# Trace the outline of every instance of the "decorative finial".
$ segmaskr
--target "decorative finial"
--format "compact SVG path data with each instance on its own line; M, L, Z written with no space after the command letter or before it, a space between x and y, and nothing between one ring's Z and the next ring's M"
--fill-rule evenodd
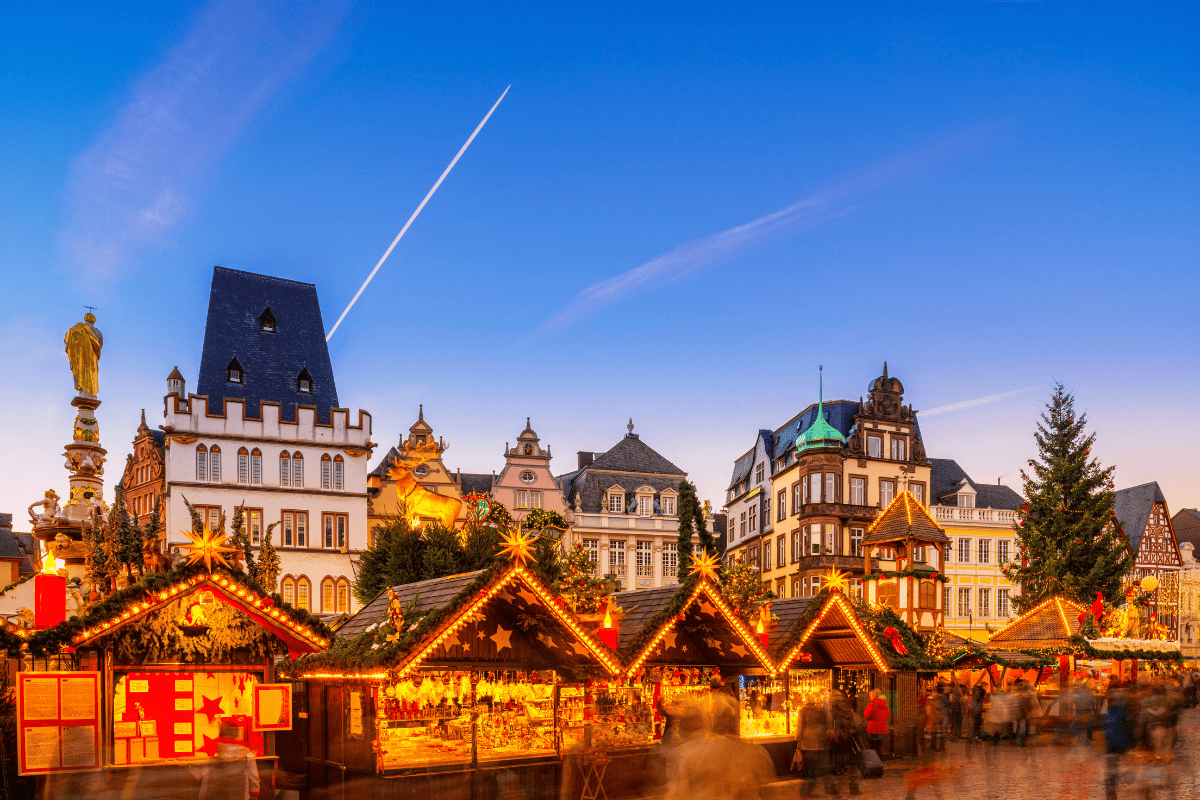
M419 404L419 420L417 421L423 421L423 404Z
M887 362L885 361L883 365L882 377L886 378L888 377L888 373Z
M531 424L530 417L527 416L527 429L531 429Z
M146 426L145 410L141 408L141 426Z
M628 434L631 435L633 434L634 424L630 416L627 426Z

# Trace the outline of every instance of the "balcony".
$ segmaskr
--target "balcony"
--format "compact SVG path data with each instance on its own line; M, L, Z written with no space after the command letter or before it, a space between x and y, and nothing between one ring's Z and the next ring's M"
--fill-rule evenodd
M826 516L844 518L856 518L864 520L873 519L880 510L875 506L865 506L840 503L804 503L801 508L801 516Z
M616 577L625 577L626 573L626 569L625 564L615 564L609 566L609 576Z
M653 577L653 565L646 565L640 564L636 566L636 577L642 578L645 577Z
M932 506L931 510L935 519L940 522L990 523L1010 526L1016 523L1016 512L1012 510L1001 509L969 508L946 506Z
M828 569L833 568L844 570L861 572L863 568L863 558L859 556L825 554L817 556L804 556L800 560L792 562L792 566L805 570L814 569Z

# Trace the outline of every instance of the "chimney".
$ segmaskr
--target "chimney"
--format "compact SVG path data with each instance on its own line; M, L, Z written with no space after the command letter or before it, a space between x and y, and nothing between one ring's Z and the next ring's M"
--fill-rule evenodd
M586 467L591 466L594 460L594 453L590 451L578 451L578 469L581 470Z

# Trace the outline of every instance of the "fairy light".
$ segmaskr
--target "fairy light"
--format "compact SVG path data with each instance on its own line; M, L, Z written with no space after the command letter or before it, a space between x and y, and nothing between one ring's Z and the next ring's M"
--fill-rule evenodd
M837 607L841 612L853 631L866 648L877 668L882 672L887 672L889 668L885 660L858 620L856 615L843 596L839 594L834 594L829 597L816 618L803 633L800 639L778 666L776 671L781 671L787 668L795 659L832 608Z

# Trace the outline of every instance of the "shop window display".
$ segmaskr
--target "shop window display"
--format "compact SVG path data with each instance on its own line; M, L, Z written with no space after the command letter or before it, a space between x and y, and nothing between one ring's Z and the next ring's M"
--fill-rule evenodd
M741 715L740 726L740 735L746 738L787 735L789 731L788 718L788 694L786 690L786 680L782 677L762 677L740 676L738 680Z
M820 701L827 704L832 686L832 672L828 670L802 670L790 669L788 673L789 722L791 731L796 731L798 726L798 717L799 711L803 705L813 699Z

